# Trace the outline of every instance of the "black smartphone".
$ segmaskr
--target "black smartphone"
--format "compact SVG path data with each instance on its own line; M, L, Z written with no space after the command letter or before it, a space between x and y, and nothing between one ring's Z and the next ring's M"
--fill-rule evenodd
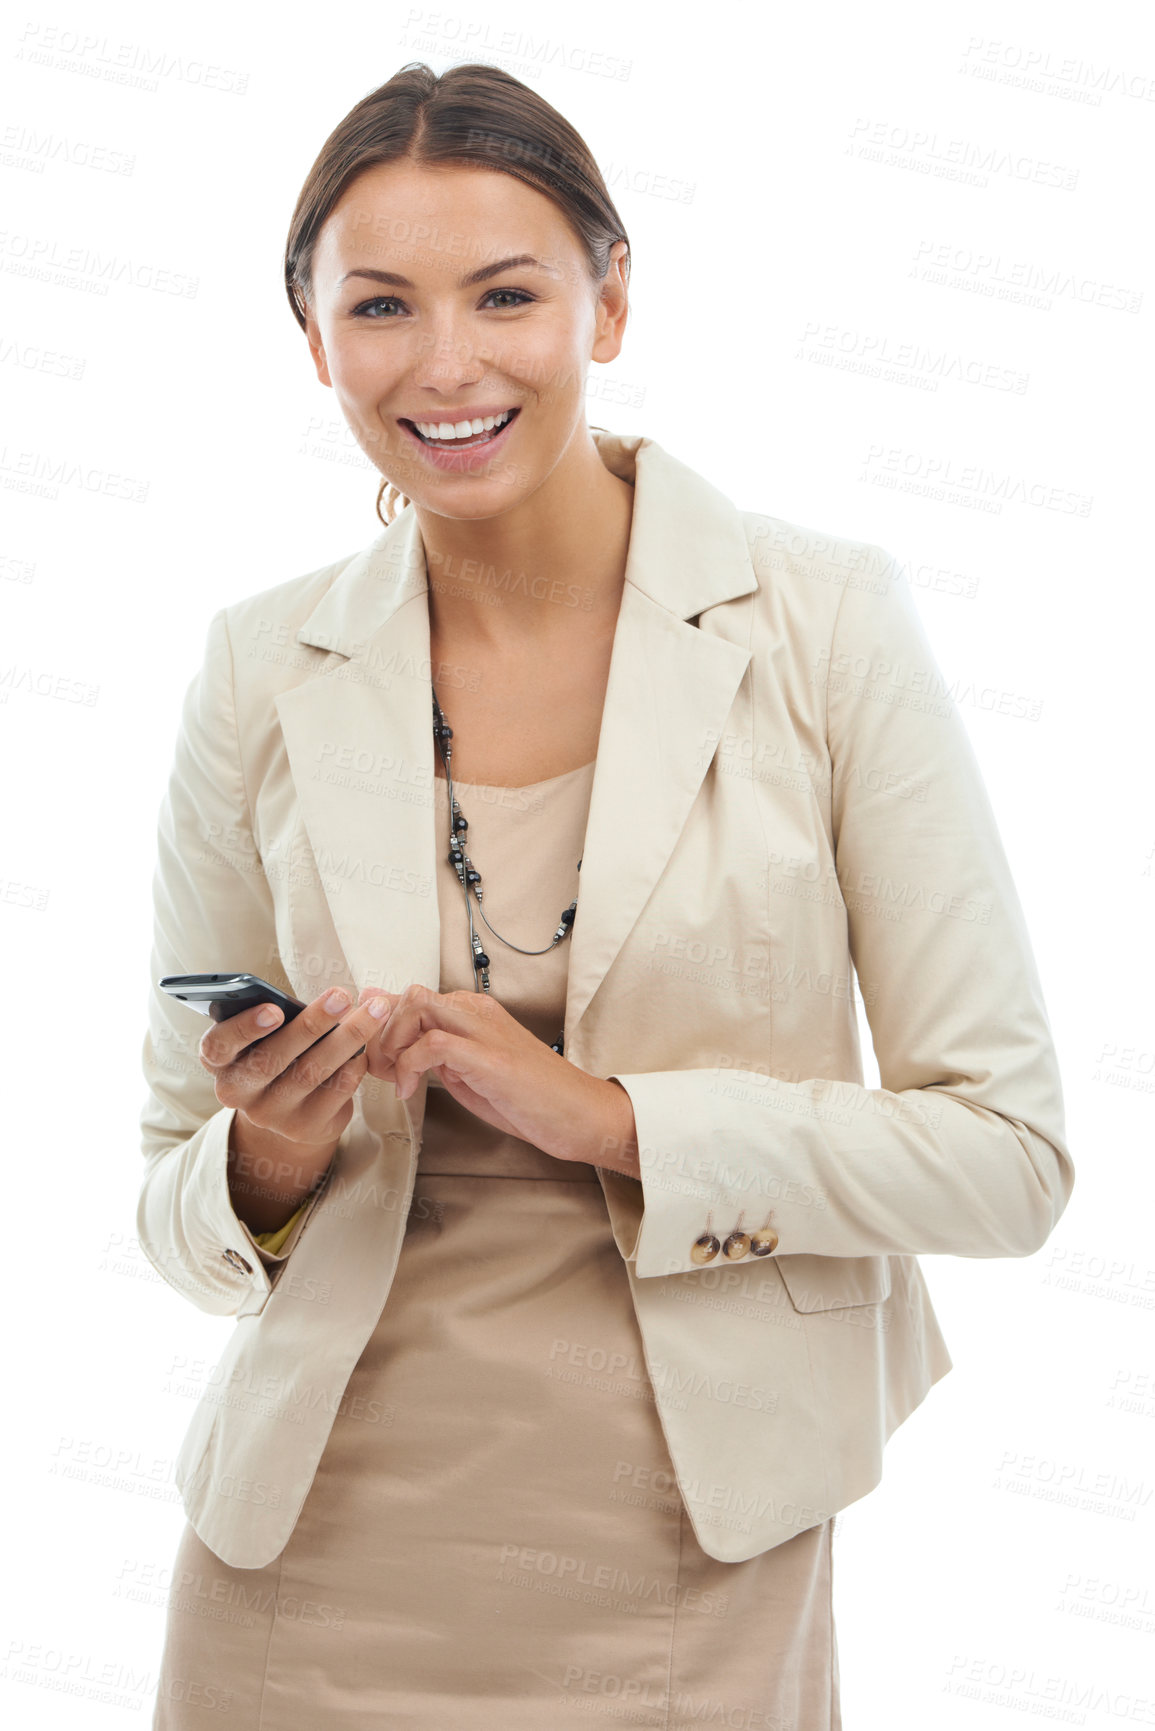
M284 1026L307 1006L259 977L249 973L211 974L166 976L159 981L160 988L189 1006L219 1022L226 1020L257 1004L271 1002L283 1011L284 1020L279 1026Z
M160 988L184 1003L218 1022L226 1020L258 1004L268 1002L282 1009L284 1019L278 1028L285 1026L308 1006L252 973L213 974L165 976L158 981ZM327 1035L321 1035L312 1045L319 1044ZM360 1056L365 1049L361 1047L354 1056Z

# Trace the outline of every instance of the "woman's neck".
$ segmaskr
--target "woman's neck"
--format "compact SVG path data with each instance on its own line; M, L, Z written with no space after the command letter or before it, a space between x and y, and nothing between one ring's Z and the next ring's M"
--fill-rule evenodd
M540 487L514 511L481 520L453 519L415 507L428 567L431 640L446 654L525 653L575 636L601 635L617 621L632 526L633 488L603 466L591 437L573 461L563 460Z

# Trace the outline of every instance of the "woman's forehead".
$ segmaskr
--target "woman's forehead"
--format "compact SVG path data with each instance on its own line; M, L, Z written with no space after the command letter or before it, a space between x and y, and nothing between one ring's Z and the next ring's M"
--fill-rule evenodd
M563 213L547 196L505 172L448 165L431 167L406 161L372 166L347 187L317 236L316 271L337 280L361 268L397 273L414 282L418 273L466 286L465 277L504 259L520 261L516 267L552 277L571 275L580 246Z

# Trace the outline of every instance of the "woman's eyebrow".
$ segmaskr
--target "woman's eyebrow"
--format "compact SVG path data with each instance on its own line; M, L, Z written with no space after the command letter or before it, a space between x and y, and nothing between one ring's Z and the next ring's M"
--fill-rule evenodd
M464 288L481 282L508 269L525 266L533 266L554 275L561 274L533 256L524 254L514 256L480 268L468 274L461 279L458 286ZM411 280L398 273L373 269L361 268L346 273L340 280L339 287L352 278L359 277L395 286L410 288L414 286Z

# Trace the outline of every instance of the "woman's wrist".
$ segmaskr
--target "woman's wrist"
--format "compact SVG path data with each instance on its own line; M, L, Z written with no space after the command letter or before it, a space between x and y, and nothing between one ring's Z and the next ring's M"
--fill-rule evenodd
M604 1113L600 1121L598 1143L589 1156L590 1163L640 1180L640 1165L633 1104L621 1083L611 1078L605 1082Z
M277 1230L289 1220L314 1189L331 1164L339 1144L339 1138L324 1144L300 1144L254 1124L238 1108L234 1112L228 1138L228 1182L230 1201L237 1216L254 1236Z

